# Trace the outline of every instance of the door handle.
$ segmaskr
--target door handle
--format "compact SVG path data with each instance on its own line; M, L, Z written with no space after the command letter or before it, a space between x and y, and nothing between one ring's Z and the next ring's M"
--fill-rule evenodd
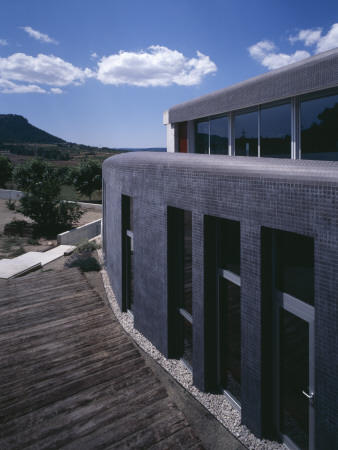
M313 405L314 405L314 393L309 394L307 393L303 390L302 392L304 396L306 396L308 399L310 404Z

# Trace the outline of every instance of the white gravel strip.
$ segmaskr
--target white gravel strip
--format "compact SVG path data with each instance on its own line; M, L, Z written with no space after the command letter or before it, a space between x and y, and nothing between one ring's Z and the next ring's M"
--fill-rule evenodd
M125 330L141 348L155 360L187 390L222 424L250 450L258 449L267 450L281 449L285 450L285 446L274 441L262 440L258 439L250 432L246 426L242 425L239 412L232 407L225 396L201 392L197 388L192 385L192 374L181 361L172 359L167 359L140 333L134 329L133 322L133 318L127 313L121 313L110 284L108 275L103 265L101 272L108 299L114 313L119 322ZM103 264L103 259L102 250L97 250L101 264Z

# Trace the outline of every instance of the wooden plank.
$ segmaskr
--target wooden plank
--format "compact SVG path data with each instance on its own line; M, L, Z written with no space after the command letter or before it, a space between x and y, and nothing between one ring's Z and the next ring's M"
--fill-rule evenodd
M199 440L177 407L169 402L167 393L144 361L135 345L121 328L111 310L90 286L84 276L77 269L73 272L64 270L60 273L38 274L4 283L5 294L1 291L0 310L1 329L0 334L0 449L59 448L63 446L90 449L133 446L139 447L155 445L165 448L198 448Z
M57 347L58 342L43 346L43 351L39 351L35 347L30 351L17 352L0 362L2 368L0 372L0 382L4 387L8 380L12 381L19 378L28 376L32 372L35 374L52 369L54 367L65 364L69 361L80 359L102 350L108 350L113 354L120 352L122 346L122 352L136 347L124 336L116 335L116 337L107 336L106 334L98 336L91 334L92 340L83 335L78 345L68 345L66 340L62 346ZM51 352L53 352L53 358L51 358Z
M98 367L95 367L93 371L88 370L83 377L79 379L73 376L69 382L58 387L42 393L34 397L26 399L10 405L4 408L0 407L0 422L4 423L25 413L28 413L35 409L41 408L47 405L54 403L59 400L78 393L91 387L104 382L123 375L127 372L130 374L134 369L144 366L144 362L141 358L134 360L125 362L122 364L116 363L113 367L102 364Z
M113 371L119 363L139 358L139 354L137 349L133 348L126 352L114 354L107 351L102 351L91 355L76 361L72 361L67 364L62 365L58 365L54 368L47 371L37 373L36 376L33 372L31 375L3 385L3 387L9 390L0 396L0 410L5 407L15 403L29 399L34 400L34 396L37 396L44 392L70 382L73 378L80 378L91 372L97 372L106 367L110 367Z
M41 439L53 433L58 433L64 427L80 421L86 421L93 416L94 408L98 408L105 405L111 409L111 401L117 401L115 397L115 392L122 391L122 395L126 398L126 392L131 394L135 391L133 385L138 385L138 388L147 390L147 386L152 389L152 374L149 368L144 366L133 371L134 377L130 377L130 373L127 373L120 377L96 385L92 387L42 408L21 416L3 424L0 423L0 444L11 440L19 442L17 435L20 431L20 440L27 442L31 439L34 433L34 440ZM84 410L90 405L89 411ZM122 402L127 405L126 399ZM38 426L43 423L43 427Z

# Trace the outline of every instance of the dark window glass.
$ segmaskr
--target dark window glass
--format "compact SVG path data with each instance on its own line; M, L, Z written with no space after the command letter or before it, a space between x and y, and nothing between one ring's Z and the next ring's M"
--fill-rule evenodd
M133 312L134 294L134 272L133 249L133 238L129 236L127 236L127 309L128 309Z
M263 157L286 158L291 158L291 105L290 103L267 108L261 109L260 116L260 155Z
M276 239L276 288L281 291L289 294L314 306L314 243L312 238L305 236L283 231L277 231L275 235Z
M235 156L258 156L258 112L256 111L238 115L235 116Z
M280 328L280 343L281 347L280 360L280 427L282 432L291 438L298 447L305 450L309 448L308 431L309 433L309 404L308 400L302 393L303 390L308 392L309 378L309 328L308 323L288 312L281 309Z
M129 218L128 229L131 231L133 231L134 226L133 213L133 198L131 197L129 197Z
M188 320L183 317L182 316L183 326L183 353L182 358L191 366L189 367L193 367L193 351L192 330L192 325Z
M230 271L240 276L240 223L236 221L233 221L225 219L218 219L218 267L222 269Z
M131 311L133 310L134 296L134 272L133 249L133 198L128 196L122 195L122 245L123 271L122 275L123 281L123 295L125 307Z
M207 154L209 153L209 121L201 121L196 123L195 143L196 153Z
M338 161L338 94L336 95L303 101L301 103L301 159L330 160Z
M227 390L234 398L240 402L241 398L241 342L240 299L240 287L223 278L220 278L219 318L220 322L220 378L221 386Z
M224 117L216 118L210 120L210 154L228 154L228 117Z
M183 295L183 303L182 307L192 316L192 215L191 211L184 211L184 252L183 259L184 257L183 270L184 287L183 285L184 292Z

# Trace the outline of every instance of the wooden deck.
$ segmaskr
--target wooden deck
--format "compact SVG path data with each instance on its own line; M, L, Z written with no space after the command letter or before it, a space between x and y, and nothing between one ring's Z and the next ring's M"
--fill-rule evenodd
M165 389L145 362L135 344L123 330L102 298L91 288L86 279L76 268L36 274L0 283L0 449L52 449L65 447L74 449L133 448L203 449L201 442L176 405L171 402Z

